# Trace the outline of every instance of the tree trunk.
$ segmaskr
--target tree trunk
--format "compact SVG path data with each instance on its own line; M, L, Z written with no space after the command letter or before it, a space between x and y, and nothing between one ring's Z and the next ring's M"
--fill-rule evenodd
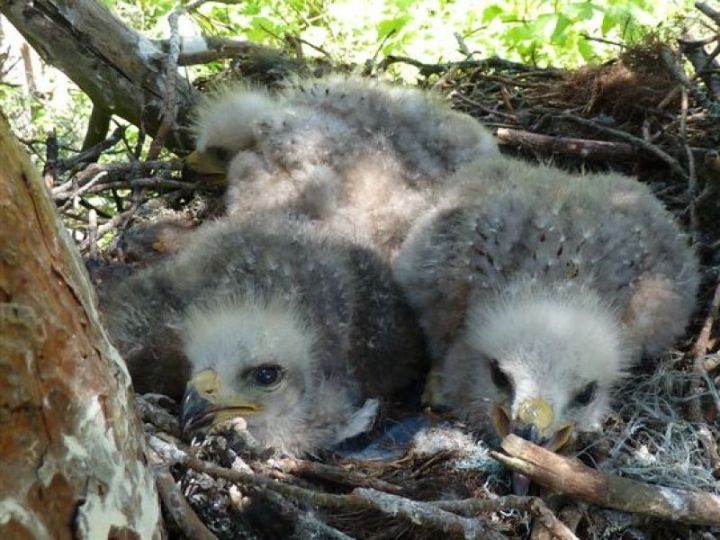
M142 427L133 405L129 374L98 321L93 292L79 255L57 218L45 187L10 134L6 119L0 117L0 321L0 538L89 538L159 538L162 532L158 499L152 475L145 461Z
M163 99L173 84L176 92L177 122L171 122L171 129L164 143L170 149L181 153L191 149L192 143L189 132L182 130L196 93L187 80L176 73L174 79L166 82L165 63L167 55L156 42L128 27L96 0L0 0L0 10L45 60L62 71L89 96L98 110L106 110L144 128L151 136L155 136L162 122Z

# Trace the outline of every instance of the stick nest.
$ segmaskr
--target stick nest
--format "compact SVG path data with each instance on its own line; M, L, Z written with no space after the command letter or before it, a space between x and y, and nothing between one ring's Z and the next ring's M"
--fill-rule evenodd
M637 176L648 184L691 232L704 266L705 276L700 312L680 350L635 371L620 391L602 437L578 442L577 455L586 463L608 474L633 478L654 485L720 494L720 459L718 455L720 366L716 325L720 295L717 279L720 242L717 189L720 184L720 76L714 56L695 42L686 40L670 44L655 37L625 50L616 61L571 71L535 68L494 58L433 65L401 57L388 57L369 71L381 71L400 61L419 68L419 86L444 92L459 110L467 112L498 131L503 150L530 159L551 161L566 169L616 170ZM539 489L534 497L510 496L510 474L488 454L491 449L456 422L431 416L428 426L396 445L390 458L364 461L332 453L305 461L274 455L271 450L255 448L237 425L188 446L178 439L177 407L163 398L138 397L165 507L167 522L174 537L213 538L546 538L555 537L634 538L711 538L720 529L645 518L641 515L607 510ZM101 287L178 249L185 234L202 221L222 214L221 187L183 176L181 162L153 157L122 164L97 164L98 157L124 140L118 131L106 141L67 161L53 159L50 139L45 177L60 211L86 257L94 280ZM587 142L582 153L558 149L557 138L573 138ZM114 213L96 206L90 197L100 194L112 201ZM596 155L596 142L609 143ZM408 411L392 410L397 419ZM529 143L525 133L537 136Z

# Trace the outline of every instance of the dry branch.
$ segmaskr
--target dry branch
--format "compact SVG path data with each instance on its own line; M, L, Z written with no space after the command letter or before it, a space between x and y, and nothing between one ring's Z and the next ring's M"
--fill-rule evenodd
M166 146L175 151L189 151L191 144L189 133L181 128L196 97L196 92L187 80L176 72L172 80L166 79L165 67L167 56L156 43L127 26L96 0L78 0L71 2L56 0L36 0L32 2L0 0L0 10L45 60L65 73L88 95L99 110L109 110L137 126L142 126L151 135L156 135L161 125L163 108L163 100L171 85L175 87L177 96L178 124L173 124L166 140Z
M181 490L172 476L167 466L157 465L155 471L155 477L158 489L164 504L164 507L176 524L187 538L194 540L217 540L217 537L207 529L192 509L183 495Z
M507 512L515 510L527 511L537 516L543 526L557 538L561 540L577 540L576 536L563 522L559 520L540 498L510 495L491 499L473 499L434 501L433 504L445 510L464 515L468 515L485 512Z
M533 481L551 490L598 505L628 512L639 513L659 518L700 525L720 526L720 497L712 494L650 485L634 480L602 473L583 464L575 458L563 457L512 434L503 439L502 447L510 456L493 452L493 457L511 469L525 475Z
M638 151L633 145L626 143L551 136L521 130L506 128L500 128L496 131L499 144L515 145L532 149L539 149L546 153L551 154L559 153L573 155L588 159L607 160L637 159Z
M697 2L693 5L699 10L718 25L720 26L720 13L706 3L704 2Z
M399 493L403 491L402 487L383 480L371 477L365 474L350 470L346 470L340 467L321 463L292 458L287 458L282 460L278 463L283 471L290 474L317 478L333 482L338 484L355 487L367 487L391 493Z
M202 37L203 47L199 50L194 50L191 52L185 52L181 50L178 60L178 65L182 66L198 64L203 64L217 60L232 58L243 56L252 56L258 58L267 58L271 63L274 62L281 64L295 62L283 55L277 50L262 46L251 42L214 37ZM193 49L197 49L197 43L193 43ZM187 47L189 43L183 43L183 48Z
M676 159L657 146L641 138L621 130L601 125L594 121L578 116L570 114L562 114L558 118L569 120L578 124L593 128L597 130L622 139L656 156L668 165L673 172L681 179L687 183L689 180L688 174Z
M438 508L431 503L418 501L368 488L357 488L349 494L341 495L320 492L272 480L264 476L225 468L196 458L174 446L154 436L149 436L148 440L151 447L169 464L176 463L214 477L271 491L294 500L305 505L340 510L376 510L390 516L399 517L418 525L424 526L460 537L496 540L504 538L501 534L495 531L478 519L466 518Z
M690 391L691 399L689 410L692 421L698 424L698 435L712 464L713 468L720 468L720 456L718 450L718 441L704 421L702 410L700 394L700 387L703 380L709 387L713 385L705 366L706 353L710 349L711 333L717 322L720 311L720 281L715 288L709 311L700 332L690 352L693 360L693 370L697 376L693 381Z

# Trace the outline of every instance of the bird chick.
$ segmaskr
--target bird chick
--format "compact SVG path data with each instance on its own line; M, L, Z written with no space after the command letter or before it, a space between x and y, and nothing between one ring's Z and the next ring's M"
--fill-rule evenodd
M555 168L498 157L475 161L457 173L453 190L415 225L395 260L394 274L417 312L435 360L429 393L482 430L492 425L502 437L511 431L555 450L565 445L576 430L596 431L608 410L610 391L642 354L658 354L683 332L694 306L699 274L694 254L670 215L644 185L615 174L570 175Z
M388 260L398 249L415 217L427 206L434 193L459 166L477 157L497 153L496 145L490 134L473 118L455 111L432 94L355 78L334 77L315 81L305 81L274 94L245 87L229 88L211 97L198 109L195 129L197 151L187 159L190 167L205 173L213 172L226 173L228 178L226 200L228 212L246 215L279 209L317 221L334 234L367 243Z
M182 401L181 423L189 436L236 416L243 416L251 434L262 444L293 454L305 454L363 432L374 421L378 398L389 397L421 378L424 365L424 341L412 311L391 279L390 269L368 250L324 236L303 221L266 217L250 221L225 220L201 227L183 250L161 263L131 276L109 294L103 310L111 336L126 360L137 392L165 392Z
M237 417L244 417L249 432L266 447L276 448L292 453L329 446L366 431L374 422L378 404L377 399L369 399L363 404L357 401L359 390L343 368L336 372L325 370L319 360L320 336L297 308L278 298L269 301L243 298L221 305L192 309L183 325L185 333L185 353L192 362L192 379L183 400L181 422L188 433Z

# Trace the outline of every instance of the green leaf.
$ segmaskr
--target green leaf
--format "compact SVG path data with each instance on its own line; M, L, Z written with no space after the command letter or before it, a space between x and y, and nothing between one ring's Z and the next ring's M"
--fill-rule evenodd
M377 39L383 39L389 35L398 33L412 18L408 15L382 20L377 27Z
M577 47L580 54L585 62L590 62L595 59L595 55L592 47L589 40L583 38L578 41Z
M556 22L555 27L551 36L551 42L555 43L559 43L564 36L566 30L570 27L573 22L570 18L562 14L558 14Z
M503 8L497 5L490 5L484 9L482 16L482 22L490 22L504 13Z
M518 43L532 38L533 34L527 25L519 25L512 28L505 33L504 38L508 41L512 43Z
M601 11L601 8L591 2L576 2L568 5L564 12L568 15L579 21L588 20L592 18L595 10Z

